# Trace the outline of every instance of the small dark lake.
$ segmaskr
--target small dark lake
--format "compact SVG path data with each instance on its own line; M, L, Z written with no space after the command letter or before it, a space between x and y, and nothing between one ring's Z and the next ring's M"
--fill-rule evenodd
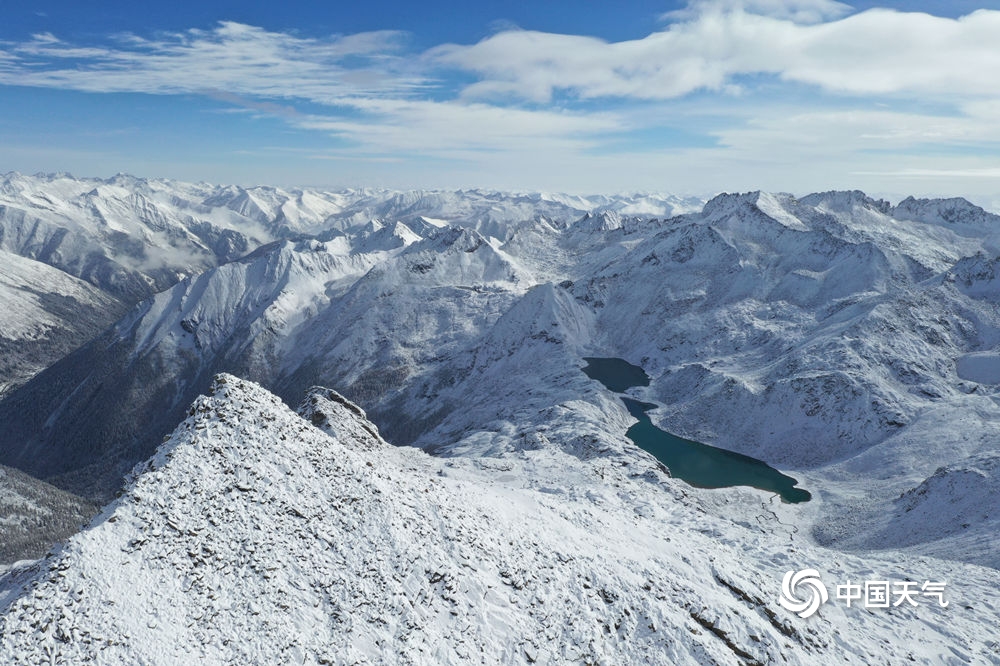
M639 421L625 433L636 445L650 453L668 467L672 476L699 488L718 488L736 486L748 486L779 494L782 500L789 503L807 502L812 497L808 491L796 487L797 481L755 458L675 436L655 426L646 413L658 406L620 395L630 414ZM617 358L584 357L588 365L582 369L587 376L599 381L612 392L621 393L633 386L649 386L650 380L642 368Z

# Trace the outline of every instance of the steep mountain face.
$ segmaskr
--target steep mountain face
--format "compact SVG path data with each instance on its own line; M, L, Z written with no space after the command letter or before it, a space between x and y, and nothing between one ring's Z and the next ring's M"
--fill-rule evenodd
M40 481L12 468L0 466L0 571L5 572L10 565L20 560L33 559L43 556L53 544L72 536L88 523L97 512L99 507L85 500Z
M891 552L863 558L815 548L782 525L787 507L768 505L758 492L728 519L714 517L678 483L647 465L602 470L557 450L537 449L491 458L435 459L416 449L385 446L359 408L332 391L313 389L297 416L278 399L252 383L223 374L149 461L137 468L123 495L46 561L16 569L0 580L0 652L27 663L259 663L263 662L451 664L468 663L660 663L685 664L942 663L950 659L982 660L997 656L991 637L1000 579L996 571L936 560L910 560ZM776 603L784 570L807 563L830 581L862 576L948 580L949 608L925 599L915 607L874 610L828 604L805 622Z
M0 251L0 332L0 395L22 384L39 371L83 344L119 318L126 311L120 302L89 284L48 266L4 251Z
M17 342L0 369L0 391L20 384L36 372L48 366L117 320L127 309L183 280L244 256L263 245L283 239L315 238L349 244L355 253L367 254L399 248L433 235L440 227L455 224L501 238L518 224L542 216L564 225L594 211L666 216L698 209L702 201L652 195L590 197L538 194L510 195L477 190L453 192L438 191L396 192L380 190L327 191L192 184L119 175L108 179L77 179L65 174L27 176L12 172L0 177L0 258L13 266L11 255L43 264L87 283L102 293L79 299L80 286L70 287L64 278L49 271L44 279L56 286L55 291L0 276L0 298L19 301L19 309L0 325L7 329L28 317L25 303L38 301L38 292L69 296L81 301L81 318L60 316L58 298L46 297L48 306L34 309L49 334L28 338L2 336ZM11 274L39 276L45 269L20 261Z
M1000 431L1000 409L994 399L1000 380L1000 300L996 296L997 232L993 217L983 211L951 215L933 211L972 210L959 202L905 202L896 208L858 192L826 192L802 198L756 193L717 196L700 213L670 218L631 217L608 205L568 219L548 215L581 202L485 193L382 193L360 191L340 194L315 239L286 240L202 274L144 302L100 339L60 362L0 402L0 460L97 499L111 496L127 468L149 455L216 371L230 372L259 381L293 403L312 385L332 386L368 412L387 440L456 458L554 449L598 467L649 458L623 435L633 421L619 399L580 372L583 356L620 357L643 366L653 382L632 395L655 404L652 421L669 432L761 458L804 480L820 508L797 514L796 525L825 544L848 548L881 548L892 541L875 537L887 516L899 514L898 497L924 484L933 495L947 486L929 481L941 466L957 469L994 450ZM998 567L995 533L986 520L971 520L953 549L929 530L908 547ZM254 195L262 215L276 215L275 193ZM494 216L477 217L489 203Z
M136 307L131 313L91 343L59 362L0 404L0 420L9 424L2 458L35 475L58 480L62 485L95 495L113 492L123 474L151 451L156 442L177 423L192 398L205 389L215 371L232 367L247 375L267 379L277 370L270 363L299 321L327 303L330 283L365 272L372 258L348 255L317 241L282 241L194 278L190 278Z

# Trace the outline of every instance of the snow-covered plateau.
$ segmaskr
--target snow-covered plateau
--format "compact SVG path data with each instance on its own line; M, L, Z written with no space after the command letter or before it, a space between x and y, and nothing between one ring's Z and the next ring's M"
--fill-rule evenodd
M38 293L57 293L120 316L78 349L0 378L11 387L0 403L0 463L106 506L88 527L40 560L15 563L0 585L0 652L22 662L208 663L1000 663L1000 402L1000 218L961 199L884 202L857 192L719 195L706 203L663 196L584 197L486 192L308 191L195 185L118 176L107 181L8 174L0 184L0 248L25 267L0 274L0 297L15 305L0 314L0 329L20 340L76 325ZM696 489L675 478L624 434L634 421L619 398L581 371L586 356L622 358L643 368L652 380L628 395L658 405L648 416L667 432L758 458L799 480L813 500L793 505L751 488ZM866 582L945 583L946 608L931 599L876 609L834 597L839 584ZM805 619L778 604L785 572L815 568L831 598ZM82 270L83 255L101 271Z

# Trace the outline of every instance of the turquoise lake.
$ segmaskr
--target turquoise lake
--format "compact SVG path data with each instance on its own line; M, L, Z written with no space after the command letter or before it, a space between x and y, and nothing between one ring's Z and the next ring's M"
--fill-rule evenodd
M808 491L796 487L797 481L755 458L675 436L655 426L646 413L658 406L620 395L629 413L639 421L627 430L626 436L642 449L652 454L670 470L671 475L699 488L717 488L737 486L748 486L776 493L787 503L807 502L812 497ZM600 382L611 391L619 393L636 386L649 386L650 380L642 368L617 358L584 357L587 364L582 370L587 376Z

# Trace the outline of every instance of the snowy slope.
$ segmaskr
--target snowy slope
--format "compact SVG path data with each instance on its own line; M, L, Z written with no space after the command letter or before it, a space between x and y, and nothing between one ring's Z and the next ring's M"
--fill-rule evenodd
M884 530L887 516L901 515L899 496L922 486L947 505L951 486L931 481L940 467L958 470L996 450L1000 427L995 361L1000 355L1000 295L994 217L960 202L904 202L895 207L857 192L825 192L801 198L760 192L715 197L701 212L667 219L631 216L605 200L480 192L393 193L357 190L330 197L329 217L315 224L321 240L285 240L190 279L143 303L98 341L60 362L0 403L0 460L92 497L110 497L127 468L150 454L215 372L226 371L259 381L292 403L313 385L331 386L364 408L393 444L413 444L451 458L540 450L561 451L597 467L650 461L623 436L632 421L620 400L580 373L583 356L616 356L644 366L653 382L634 396L660 405L651 418L669 432L758 457L802 479L815 498L815 513L801 514L796 527L827 546L877 550L895 542ZM970 519L960 536L906 528L909 549L995 566L1000 540L989 519ZM279 190L253 190L262 220L290 202ZM250 212L236 187L208 208ZM982 490L983 514L1000 515L1000 498Z
M22 384L39 371L83 344L121 316L126 309L120 302L89 284L43 264L0 250L0 369L0 395Z
M947 558L956 552L965 553L967 558L1000 569L1000 555L994 535L1000 533L1000 516L996 512L996 498L1000 492L1000 456L995 450L973 455L937 469L933 474L914 487L901 494L864 539L847 538L842 545L878 543L890 544L894 547L908 547L915 552ZM931 541L926 538L931 525L934 537Z
M558 452L539 450L488 459L437 460L415 449L371 445L373 429L355 408L327 392L324 406L330 434L315 428L261 388L230 376L220 376L210 397L197 400L188 417L90 527L38 565L18 569L0 583L0 652L21 662L180 663L586 663L755 664L995 662L999 655L993 637L1000 576L993 570L891 553L862 558L813 547L781 525L765 504L750 502L738 521L713 517L681 485L650 468L635 478L611 469L602 478L588 465ZM776 604L783 571L808 564L832 579L872 576L948 579L948 609L931 602L887 611L828 605L805 621ZM549 484L543 492L519 486L528 466Z
M18 301L16 310L0 315L0 329L52 326L52 318L38 309L24 310L37 299L35 290L78 298L79 289L51 271L46 275L55 287L52 291L10 280L10 274L37 276L41 269L6 257L13 255L45 264L98 288L114 306L98 323L86 311L78 328L72 318L60 321L67 342L39 345L32 343L18 353L26 359L8 359L9 368L0 368L0 386L16 386L113 322L125 309L179 282L245 255L266 244L283 239L301 240L305 236L346 244L356 253L368 254L395 249L434 235L443 227L458 225L502 238L518 226L541 216L565 226L582 215L608 210L641 217L668 216L699 209L701 200L651 194L583 197L552 194L509 194L486 191L417 191L359 190L331 191L195 184L121 174L107 179L78 179L66 174L23 175L13 172L0 176L0 255L10 267L3 279L4 302Z

